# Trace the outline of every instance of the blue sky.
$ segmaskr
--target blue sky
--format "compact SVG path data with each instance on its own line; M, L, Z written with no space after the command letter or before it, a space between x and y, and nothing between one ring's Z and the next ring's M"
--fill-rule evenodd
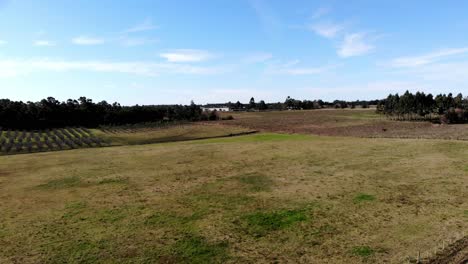
M420 90L433 93L468 92L468 1L351 0L347 1L221 0L136 0L132 1L102 0L0 0L0 97L33 102L49 95L61 100L86 96L98 100L116 101L126 104L156 104L189 103L192 99L199 103L234 101L247 102L253 95L257 100L282 101L288 96L300 99L369 99L382 98L390 93Z

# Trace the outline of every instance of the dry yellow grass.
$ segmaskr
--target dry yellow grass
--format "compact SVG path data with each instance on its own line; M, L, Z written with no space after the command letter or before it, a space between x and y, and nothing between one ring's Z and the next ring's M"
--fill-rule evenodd
M211 138L228 136L251 131L253 130L235 126L230 126L214 123L187 123L184 124L158 128L135 128L131 129L127 128L121 128L117 127L110 130L92 129L94 134L108 141L113 145L133 145L180 141Z
M217 262L265 263L280 262L327 263L400 263L405 257L434 247L444 238L468 229L468 142L429 140L368 139L268 134L154 145L128 146L0 157L0 263L163 263L188 262L196 263Z
M258 112L249 112L221 113L225 115L234 115L234 120L220 122L227 125L240 126L265 132L294 133L334 136L347 136L373 138L415 138L438 139L468 140L468 124L446 125L433 124L429 122L408 122L391 120L382 115L377 114L374 109L347 109L343 110L331 109L322 109L318 110L288 111Z

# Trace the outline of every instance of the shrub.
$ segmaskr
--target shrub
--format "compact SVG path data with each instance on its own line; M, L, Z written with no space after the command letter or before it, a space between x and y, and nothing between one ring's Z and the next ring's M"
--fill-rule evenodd
M15 143L15 148L16 152L20 152L22 150L23 144L21 143L17 143L16 145Z
M27 151L31 153L32 151L33 146L31 142L27 142L26 145Z
M232 115L228 115L230 116L224 117L223 116L222 120L234 120L234 117Z
M208 119L211 121L218 120L220 119L219 116L218 112L215 109L213 112L212 110L209 114Z
M357 256L366 257L368 257L374 254L374 250L368 246L358 246L353 248L352 253Z
M5 147L5 152L8 153L11 151L13 145L10 143L8 143Z
M68 139L64 140L64 143L72 149L76 148L75 147L72 141Z
M37 141L36 144L37 148L39 151L43 151L44 143L40 141Z

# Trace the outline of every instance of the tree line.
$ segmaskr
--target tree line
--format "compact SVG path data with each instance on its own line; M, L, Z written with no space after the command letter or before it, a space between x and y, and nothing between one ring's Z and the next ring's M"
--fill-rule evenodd
M235 103L230 102L222 104L208 104L207 107L217 107L226 106L235 111L249 111L283 110L307 110L311 109L332 108L338 108L342 109L347 108L357 108L355 107L367 108L371 105L377 105L380 100L369 100L359 101L361 100L352 101L336 100L332 102L328 102L321 100L298 100L288 96L284 102L271 103L267 103L263 100L256 102L254 97L252 97L249 102L250 103L244 104L239 101Z
M4 128L19 129L37 129L61 127L74 126L79 126L92 128L102 125L116 125L133 124L147 122L182 121L196 121L208 118L207 114L202 112L201 108L192 102L190 105L172 105L122 106L118 103L109 104L105 101L94 103L91 98L81 97L77 100L70 99L62 103L51 96L38 102L31 102L13 101L6 99L0 99L0 126Z
M61 102L52 97L36 102L12 101L8 99L0 99L0 127L14 129L38 129L64 127L70 126L95 127L103 125L120 125L155 122L215 120L220 118L215 112L210 113L202 111L201 107L192 102L188 105L148 105L122 106L118 103L109 104L105 100L97 103L86 97L81 97L77 100L71 99ZM389 117L401 120L439 120L445 123L461 123L468 122L468 98L464 98L461 93L456 96L441 94L435 96L421 92L414 94L407 91L402 95L392 93L384 100L352 101L336 100L332 102L327 102L320 100L297 100L288 96L284 102L268 103L262 100L258 102L252 97L247 105L239 102L222 104L235 111L252 111L339 108L353 108L357 107L366 108L370 105L377 105L377 112L384 114ZM221 104L213 104L210 106L220 106Z
M385 99L380 101L377 107L377 112L384 114L389 117L399 120L439 120L444 123L461 123L468 122L468 98L464 98L461 93L454 97L451 93L447 94L440 94L434 97L432 94L426 94L423 92L418 92L414 94L407 91L402 95L396 94L395 95L391 94Z

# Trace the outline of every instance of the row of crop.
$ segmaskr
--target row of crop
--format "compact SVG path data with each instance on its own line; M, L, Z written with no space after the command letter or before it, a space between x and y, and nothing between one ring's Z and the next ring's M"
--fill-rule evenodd
M0 128L0 138L5 138L10 140L14 140L16 142L20 142L27 141L25 142L36 141L44 141L49 137L57 137L63 140L67 138L86 138L92 136L92 134L89 130L80 128L68 128L64 129L59 129L39 131L15 131L7 130L2 132Z
M110 142L106 142L92 134L89 130L82 128L68 128L64 129L58 129L39 131L0 131L0 152L6 154L28 153L42 151L49 151L71 149L91 147L97 147L108 146Z

